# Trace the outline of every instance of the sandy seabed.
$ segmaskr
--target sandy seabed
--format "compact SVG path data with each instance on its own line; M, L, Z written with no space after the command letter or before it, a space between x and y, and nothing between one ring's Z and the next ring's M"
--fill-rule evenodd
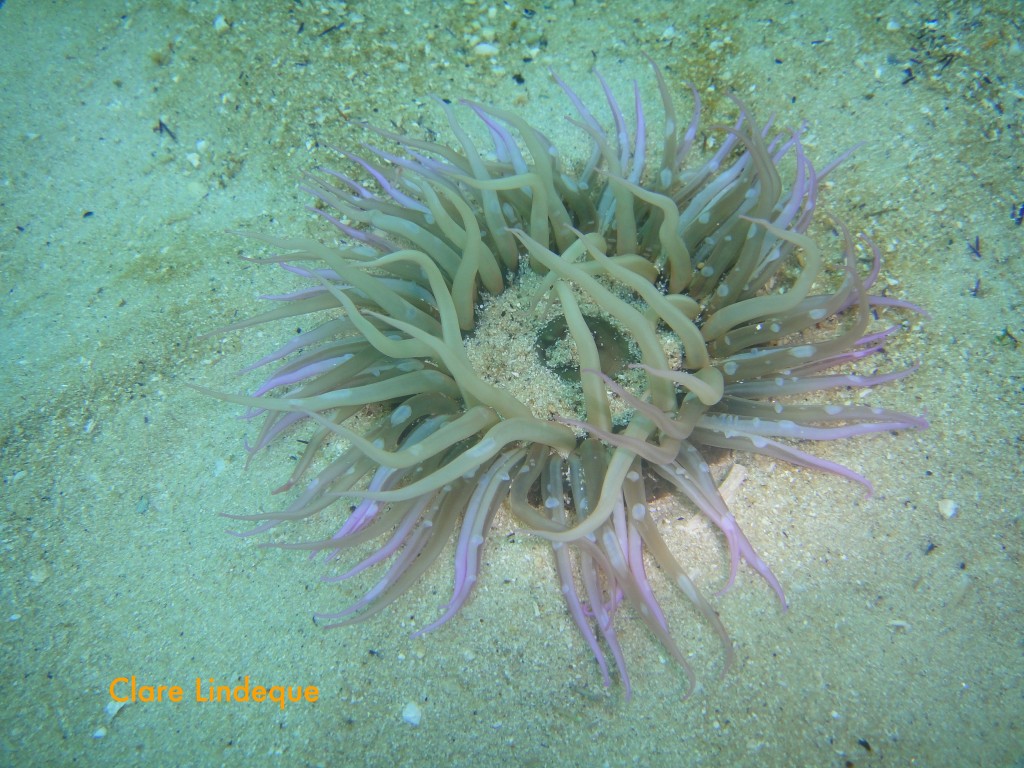
M1021 514L1024 189L1024 30L1017 3L757 3L520 3L9 2L0 7L0 474L3 478L0 575L0 763L12 765L451 765L1024 766ZM861 140L866 144L830 178L821 205L881 245L887 293L927 307L930 320L911 316L886 353L893 368L921 361L917 375L873 391L869 402L929 417L931 429L823 445L822 453L872 478L874 496L843 480L749 456L732 457L748 471L732 505L747 534L786 588L792 608L781 615L767 586L745 568L733 591L713 599L737 645L737 665L722 679L718 641L682 600L668 600L670 619L701 680L695 694L638 620L619 620L636 693L602 687L596 665L563 608L548 549L498 515L476 597L456 619L423 639L408 635L444 609L451 569L437 568L391 611L357 627L327 632L312 625L311 614L347 605L359 586L321 586L322 565L226 535L223 514L271 511L283 502L268 495L289 473L296 445L283 441L245 467L244 437L256 434L233 407L198 395L186 382L238 389L234 373L294 332L288 326L204 337L204 333L256 311L258 295L289 289L282 272L236 259L254 246L229 232L331 237L296 186L302 174L367 138L363 121L414 134L446 130L432 96L512 105L566 150L582 147L550 67L595 104L601 95L589 72L596 66L626 102L634 77L650 100L655 89L645 55L663 66L685 116L693 81L716 123L733 119L730 91L783 126L808 122L807 146L819 165ZM688 556L705 591L713 595L725 580L724 545L668 506L662 511L673 549ZM316 701L254 701L251 688L317 688ZM196 686L241 686L249 677L250 696L196 701ZM115 702L110 685L132 676L151 701Z

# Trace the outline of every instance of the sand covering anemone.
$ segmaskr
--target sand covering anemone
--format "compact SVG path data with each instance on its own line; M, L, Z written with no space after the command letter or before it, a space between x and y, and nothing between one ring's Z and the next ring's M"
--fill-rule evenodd
M871 488L860 474L797 448L799 443L926 426L921 418L868 406L793 402L809 392L870 387L905 376L912 370L863 375L835 370L878 353L893 329L868 333L873 306L913 306L868 293L879 272L879 251L834 221L835 258L808 234L822 179L839 161L818 172L805 155L800 130L780 131L757 123L738 99L735 124L719 128L715 155L690 167L702 109L697 91L689 124L680 125L662 72L653 68L661 100L660 141L648 145L649 124L635 83L632 124L602 77L611 126L604 125L565 82L555 77L575 113L570 122L589 139L590 157L576 165L564 163L552 142L515 112L475 103L440 104L454 141L451 145L375 130L390 149L367 145L361 154L346 153L348 173L325 169L305 182L319 213L343 235L341 244L261 238L284 253L258 261L276 263L307 283L301 290L268 298L281 304L230 329L301 317L313 325L250 367L279 366L251 396L218 395L264 418L252 454L307 421L313 433L282 491L305 483L290 505L277 512L237 517L259 522L251 534L326 513L349 513L335 534L322 540L273 544L333 557L375 540L371 554L346 572L324 578L336 582L378 565L380 578L359 600L320 619L335 627L367 619L408 591L455 537L454 592L444 612L419 633L438 629L463 607L480 575L483 547L496 512L504 503L517 526L550 542L567 609L610 685L609 653L629 695L629 680L614 620L625 601L694 681L646 573L653 566L683 593L719 635L731 660L731 642L718 616L666 545L650 507L656 488L677 490L723 533L730 557L728 586L745 560L786 603L779 582L748 541L720 494L705 458L707 447L751 452L844 476ZM564 413L534 408L473 361L467 349L489 301L529 279L534 285L522 307L524 332L539 328L537 358L545 362L548 344L569 350L556 375L570 391ZM327 442L343 445L334 459L324 459ZM793 174L784 185L779 164Z

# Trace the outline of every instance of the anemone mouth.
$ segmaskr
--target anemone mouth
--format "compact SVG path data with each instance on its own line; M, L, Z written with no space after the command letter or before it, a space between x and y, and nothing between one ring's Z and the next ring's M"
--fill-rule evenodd
M858 376L842 370L880 350L891 329L869 333L872 306L916 307L869 293L879 270L879 251L838 223L834 257L808 234L821 180L843 157L818 172L804 154L800 129L781 133L757 124L742 103L713 158L691 161L702 109L696 89L690 122L680 127L663 73L653 68L660 96L661 143L649 147L647 117L635 86L632 122L602 78L611 127L604 126L569 86L555 76L576 116L570 120L590 139L590 158L569 168L546 136L515 113L466 101L459 109L441 102L453 139L452 146L376 131L394 150L367 145L362 155L347 153L349 173L325 169L305 180L319 213L345 238L339 245L260 238L284 252L259 261L278 264L306 283L299 291L272 297L280 307L229 327L235 329L309 314L320 321L249 368L277 365L275 372L251 395L218 395L264 420L253 454L304 422L313 433L284 490L306 483L286 509L236 518L258 522L252 532L353 507L336 532L326 539L274 545L320 553L328 560L373 540L378 548L333 582L376 567L380 579L355 603L317 619L338 627L376 615L414 585L450 540L455 539L455 590L441 617L418 633L433 631L457 613L479 580L482 548L496 511L504 503L518 524L550 542L567 608L609 686L613 663L629 696L630 683L613 619L626 601L694 681L647 577L648 567L659 568L722 638L728 667L733 652L726 629L660 535L649 505L666 487L686 498L723 533L729 552L728 589L745 560L786 605L781 585L745 537L711 476L705 454L722 449L759 453L870 484L851 470L803 451L796 443L927 426L921 418L877 408L803 402L803 395L828 389L870 387L910 374L911 370ZM327 442L339 437L345 446L337 457L315 466ZM526 379L542 394L524 395L515 382ZM467 129L467 115L480 127L486 146ZM780 164L793 169L788 184L781 181Z

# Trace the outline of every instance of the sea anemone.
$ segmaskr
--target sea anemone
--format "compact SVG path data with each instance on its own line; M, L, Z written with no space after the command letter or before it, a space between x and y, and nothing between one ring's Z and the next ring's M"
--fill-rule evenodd
M416 634L438 629L464 606L481 574L482 552L495 515L504 504L515 526L549 542L568 613L595 657L606 686L611 684L609 653L628 697L631 688L615 622L626 602L694 682L647 574L654 567L683 593L723 641L727 668L733 652L726 628L662 537L651 502L676 491L721 531L729 551L728 589L744 560L786 604L782 586L745 536L721 494L707 460L724 449L749 452L840 475L871 489L864 476L799 448L800 443L927 426L922 418L860 404L798 402L806 393L873 387L913 371L851 373L850 366L879 352L896 327L869 333L869 322L880 307L916 308L902 301L869 294L881 266L878 248L833 219L817 241L808 235L822 180L843 158L817 171L804 153L802 128L782 132L757 123L738 98L733 125L714 127L714 155L694 163L702 102L694 87L692 118L680 126L662 71L653 67L661 105L659 142L648 143L648 118L634 82L633 124L601 76L611 125L602 124L567 83L554 76L576 115L568 119L589 142L589 157L567 164L551 141L516 112L472 102L439 103L453 138L451 145L371 128L390 149L365 145L360 154L346 152L348 172L323 169L305 179L316 212L340 233L341 244L260 238L283 253L255 261L277 264L306 283L299 291L267 297L281 306L228 327L236 329L303 317L310 326L246 370L279 365L252 395L217 395L248 407L247 417L264 419L250 455L306 423L305 449L281 491L304 486L282 511L232 517L259 522L249 535L317 516L348 513L334 534L319 540L272 544L332 558L373 540L378 546L349 570L323 579L337 582L377 566L381 577L361 598L339 611L316 617L334 627L375 616L413 586L454 537L454 591L445 611ZM481 356L479 335L498 326L526 355ZM544 403L516 393L516 373L538 368Z

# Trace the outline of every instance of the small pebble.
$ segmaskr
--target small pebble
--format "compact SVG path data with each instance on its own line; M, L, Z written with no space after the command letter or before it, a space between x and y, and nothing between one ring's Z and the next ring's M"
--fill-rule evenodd
M415 727L420 724L422 716L422 712L419 706L409 701L405 706L402 712L402 717L405 722Z
M938 502L938 510L946 519L951 519L957 515L958 511L958 503L951 499L943 499Z

